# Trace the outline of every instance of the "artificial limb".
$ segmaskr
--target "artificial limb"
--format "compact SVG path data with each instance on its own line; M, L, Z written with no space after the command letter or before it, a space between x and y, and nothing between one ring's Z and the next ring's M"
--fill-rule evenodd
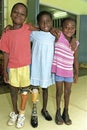
M32 101L33 105L32 109L31 122L32 127L34 127L34 128L38 126L38 119L37 112L37 108L38 94L38 88L33 88L32 91Z
M21 101L19 114L17 119L16 126L18 128L22 128L24 126L25 120L25 111L26 105L28 98L29 93L28 95L29 92L28 87L24 87L20 89L20 93Z
M25 113L25 109L26 105L28 99L29 91L28 87L24 88L21 88L20 90L21 102L19 114L24 114Z

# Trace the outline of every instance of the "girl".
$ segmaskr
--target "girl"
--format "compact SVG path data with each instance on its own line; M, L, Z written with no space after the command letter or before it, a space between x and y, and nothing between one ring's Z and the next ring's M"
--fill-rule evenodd
M37 20L40 31L33 31L31 34L31 40L33 44L32 47L32 57L31 74L31 86L32 84L34 89L35 86L40 86L42 88L43 94L43 106L41 112L44 118L49 121L53 119L52 118L47 110L48 93L48 86L53 85L51 84L55 83L54 78L54 74L51 73L51 69L53 57L54 51L54 46L55 38L50 32L52 28L52 17L51 13L50 13L46 11L43 11L39 13L37 17ZM31 124L34 124L35 120L34 122L35 119L33 115L33 113L31 119Z
M74 50L72 50L70 46L70 42L71 42L75 33L75 29L76 27L75 22L74 20L70 18L67 18L63 20L62 25L62 31L58 37L58 41L56 42L55 47L54 57L52 65L52 73L56 74L55 75L56 87L56 103L57 109L55 118L55 122L60 125L61 123L62 125L64 121L67 125L73 124L70 118L69 117L68 111L70 95L71 91L71 88L73 80L74 78L74 82L77 82L78 78L78 47L79 43L80 42L76 41L76 46ZM61 98L63 91L63 82L64 84L64 109L62 114L61 116L61 111L60 104Z

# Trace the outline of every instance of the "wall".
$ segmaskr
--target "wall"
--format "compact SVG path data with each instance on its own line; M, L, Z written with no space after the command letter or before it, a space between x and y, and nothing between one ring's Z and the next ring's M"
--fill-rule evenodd
M47 5L45 6L50 6L55 8L60 9L64 11L70 12L77 15L83 14L87 14L87 1L85 0L66 0L66 3L65 0L39 0L40 4ZM6 13L7 17L7 24L11 23L10 14L12 6L17 2L23 2L25 5L27 2L27 0L5 0L4 2L6 2L7 1L6 6L7 4L7 9Z
M36 19L37 15L39 12L39 0L28 0L27 3L28 9L28 13L27 22L29 22L35 25L37 24L37 20Z
M44 5L54 7L58 9L64 10L65 11L70 12L74 14L79 14L77 15L82 14L87 14L87 0L40 0L40 3Z
M79 48L79 62L83 63L87 63L87 15L81 15L80 18L80 23L79 36L80 45Z

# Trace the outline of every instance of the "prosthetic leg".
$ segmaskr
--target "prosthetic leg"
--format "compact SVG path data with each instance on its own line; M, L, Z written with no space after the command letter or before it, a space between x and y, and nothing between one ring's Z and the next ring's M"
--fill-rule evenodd
M37 103L38 93L38 89L37 88L33 88L32 93L32 101L33 105L32 109L31 122L32 127L34 127L34 128L38 126L38 122L37 109L37 105L36 107Z
M28 98L28 94L29 96L28 92L29 92L28 88L21 88L20 93L21 98L21 102L20 109L17 122L16 125L17 128L22 128L24 126L25 120L25 111L26 105Z
M21 101L20 110L19 114L24 114L26 105L28 98L29 92L28 88L22 88L20 91Z

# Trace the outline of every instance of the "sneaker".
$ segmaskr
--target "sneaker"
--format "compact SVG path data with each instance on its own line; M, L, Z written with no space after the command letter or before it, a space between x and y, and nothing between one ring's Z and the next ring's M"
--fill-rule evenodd
M19 114L15 114L15 112L11 112L10 114L10 118L7 124L10 126L14 125L17 119L18 115Z
M42 116L47 120L50 121L52 120L52 118L49 113L48 111L43 111L43 108L41 111Z
M16 126L18 128L22 128L24 125L25 120L25 116L20 114L18 117L18 118Z

